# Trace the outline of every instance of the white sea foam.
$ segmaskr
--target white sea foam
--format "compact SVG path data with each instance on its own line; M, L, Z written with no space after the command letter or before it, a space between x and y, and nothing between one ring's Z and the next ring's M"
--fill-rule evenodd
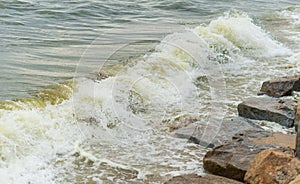
M247 56L254 57L272 57L277 56L288 55L292 53L291 50L285 47L281 44L273 39L261 28L253 23L253 20L245 13L234 10L228 12L223 16L217 19L212 21L207 27L200 27L196 28L199 35L204 37L208 42L214 46L220 47L222 52L228 53L237 52L240 50Z
M35 183L54 183L53 179L55 176L53 170L53 165L49 163L55 156L55 155L68 150L68 143L73 141L73 135L76 127L72 123L72 110L68 101L60 105L56 106L50 105L43 109L22 110L6 111L2 111L2 114L0 118L1 146L1 161L0 166L1 183L27 183L31 181Z
M287 19L293 24L296 26L299 26L300 24L300 6L293 6L295 7L291 7L286 10L280 12L280 16Z

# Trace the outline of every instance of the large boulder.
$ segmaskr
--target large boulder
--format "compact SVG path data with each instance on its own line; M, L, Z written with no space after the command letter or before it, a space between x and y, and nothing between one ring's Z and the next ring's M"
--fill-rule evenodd
M212 148L232 139L233 136L237 133L241 131L248 130L263 130L263 129L249 120L241 117L240 117L235 118L222 120L224 121L218 126L214 125L214 124L198 122L190 124L187 126L174 131L174 133L173 133L175 137L188 139L193 142L200 145ZM208 141L205 136L207 135L211 135L212 134L216 134L212 140L208 139Z
M165 182L165 184L242 184L242 183L237 181L222 177L214 175L207 174L203 176L199 176L195 174L188 174L186 175L182 175L171 178L169 181Z
M275 148L283 150L292 150L290 149L281 147L277 145L263 144L256 144L250 139L267 137L273 135L269 132L249 130L249 131L242 132L233 137L233 140L217 147L210 151L208 151L203 160L203 166L205 170L213 174L222 176L240 181L244 181L244 177L250 164L257 154L266 149Z
M289 127L293 127L295 119L295 115L297 104L295 101L288 99L280 99L268 97L250 97L252 98L248 98L238 105L238 112L240 116L247 118L258 120L265 120L274 122L278 123L283 126Z
M257 155L249 167L247 172L245 176L245 181L250 184L287 184L295 179L298 174L300 174L300 160L294 157L294 155L290 153L284 153L284 151L273 149L263 151Z
M266 94L270 96L277 97L287 96L292 94L292 91L300 91L300 75L296 75L298 76L286 77L284 77L268 81L267 81L263 83L260 91L259 94Z

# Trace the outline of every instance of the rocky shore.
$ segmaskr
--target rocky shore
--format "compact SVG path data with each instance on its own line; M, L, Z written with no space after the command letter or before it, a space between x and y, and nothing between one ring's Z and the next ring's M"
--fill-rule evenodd
M166 182L167 184L188 183L215 184L233 184L237 183L260 184L296 184L300 183L300 160L296 156L296 132L288 134L270 131L264 129L254 122L258 120L277 123L282 126L287 128L296 127L299 122L297 117L300 112L297 99L292 97L293 94L300 91L300 75L297 76L285 77L263 82L261 89L257 97L253 97L245 99L238 105L237 109L239 117L223 120L221 127L219 127L219 133L214 139L209 142L203 140L204 131L209 131L216 128L208 123L198 123L194 121L191 123L185 123L186 126L174 129L173 134L175 137L187 139L197 144L211 148L204 157L203 162L203 166L207 174L200 176L194 174L188 175L176 176Z

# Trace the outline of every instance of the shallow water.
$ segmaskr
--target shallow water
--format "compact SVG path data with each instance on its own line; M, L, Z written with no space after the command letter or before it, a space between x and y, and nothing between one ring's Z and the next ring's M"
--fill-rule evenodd
M216 135L223 118L236 116L236 106L245 97L256 95L262 81L279 76L299 74L300 68L300 49L299 45L300 31L300 8L297 1L281 1L277 3L269 3L261 1L250 1L241 3L237 1L133 1L109 1L105 2L89 1L70 2L44 1L0 1L1 26L0 30L1 46L0 92L0 183L162 183L172 176L184 173L203 173L201 160L207 149L190 143L185 140L173 138L168 130L182 117L187 117L216 125L216 132L206 132L202 139L210 141Z

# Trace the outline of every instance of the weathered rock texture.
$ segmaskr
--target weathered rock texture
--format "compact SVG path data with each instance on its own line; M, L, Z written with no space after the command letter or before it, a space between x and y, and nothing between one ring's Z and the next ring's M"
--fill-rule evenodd
M296 135L291 135L280 133L275 133L271 135L266 137L258 138L248 138L255 144L266 144L277 145L288 148L295 149Z
M184 138L188 139L197 144L199 144L203 146L214 147L219 145L227 141L232 139L233 136L237 133L241 131L248 130L262 130L262 128L255 124L251 122L251 121L241 117L237 117L239 118L227 119L223 120L222 124L219 127L213 124L199 123L193 123L189 125L188 126L174 131L174 136L180 138ZM205 139L204 135L208 135L210 134L216 134L213 139L214 140L209 140Z
M294 180L289 183L290 184L300 184L300 175L298 175Z
M240 116L247 118L258 120L265 120L274 122L278 123L283 126L290 127L294 126L295 117L295 113L297 105L295 101L287 99L280 99L268 97L259 98L257 97L253 97L245 100L241 103L238 106L238 112Z
M243 183L233 180L218 176L208 174L204 176L199 176L195 174L190 174L186 175L183 175L174 177L165 183L166 184L241 184Z
M250 184L287 184L295 179L300 172L300 160L296 158L291 154L282 152L281 150L272 149L263 151L256 156L254 160L249 167L247 172L245 176L245 181Z
M286 151L291 149L281 147L276 145L260 144L254 144L250 139L266 137L271 135L271 133L263 131L253 131L250 130L243 133L240 133L233 137L233 140L220 146L216 147L212 150L208 152L205 156L203 160L203 165L205 170L213 174L223 176L228 178L237 180L244 181L244 177L250 164L257 154L266 149L275 148L280 149Z
M300 91L300 75L296 75L298 76L286 77L284 77L268 81L267 81L263 83L260 91L259 94L266 94L270 96L277 97L279 97L291 95L292 91Z

